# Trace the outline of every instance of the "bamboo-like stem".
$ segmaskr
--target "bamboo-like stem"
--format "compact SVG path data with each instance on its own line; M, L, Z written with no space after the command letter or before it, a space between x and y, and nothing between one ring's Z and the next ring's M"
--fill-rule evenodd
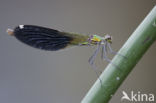
M131 71L141 58L147 50L152 44L156 39L156 5L152 10L137 28L130 37L127 41L119 51L119 53L127 57L126 59L120 56L121 55L117 55L113 58L112 62L117 65L117 67L113 66L114 65L109 64L101 75L100 77L102 81L102 88L100 82L98 79L89 91L81 102L82 103L108 103L108 102L114 94L125 79Z

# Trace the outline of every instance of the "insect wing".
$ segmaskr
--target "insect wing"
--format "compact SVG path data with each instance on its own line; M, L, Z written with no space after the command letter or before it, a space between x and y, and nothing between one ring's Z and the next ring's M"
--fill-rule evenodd
M14 29L14 35L17 39L26 44L33 47L45 50L49 50L52 51L62 49L66 47L72 40L73 38L69 36L63 35L63 33L62 33L57 30L47 28L38 26L30 25L20 25Z

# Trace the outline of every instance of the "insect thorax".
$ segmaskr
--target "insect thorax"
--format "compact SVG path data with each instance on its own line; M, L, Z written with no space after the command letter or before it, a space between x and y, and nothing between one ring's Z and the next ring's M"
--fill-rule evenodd
M97 35L90 35L87 41L80 44L85 45L96 45L103 40L103 37L101 37Z
M81 45L94 45L101 44L105 44L105 42L112 43L112 37L111 36L107 34L108 35L106 35L103 37L96 35L90 35L86 42L81 43Z

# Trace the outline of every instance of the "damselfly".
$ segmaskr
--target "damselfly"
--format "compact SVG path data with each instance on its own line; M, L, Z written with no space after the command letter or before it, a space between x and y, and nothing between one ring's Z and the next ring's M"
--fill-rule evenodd
M97 45L97 47L93 54L89 59L89 62L92 67L95 71L97 76L99 77L99 76L97 72L96 73L95 59L97 55L100 50L101 47L102 49L101 58L105 60L115 66L107 56L108 49L111 54L116 54L121 55L116 52L112 50L111 45L112 41L112 37L111 36L107 34L103 37L96 35L85 35L73 33L63 32L56 30L44 27L37 26L33 25L18 25L14 30L10 29L7 29L7 33L10 35L14 36L20 41L30 46L41 49L50 51L54 51L58 50L63 49L70 46L92 46ZM102 83L101 79L99 78L100 82Z

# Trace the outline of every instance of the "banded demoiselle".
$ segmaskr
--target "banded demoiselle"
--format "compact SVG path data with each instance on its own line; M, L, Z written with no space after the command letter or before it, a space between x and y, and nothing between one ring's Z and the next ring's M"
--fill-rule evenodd
M101 47L102 49L101 58L114 65L115 66L107 56L108 49L111 54L118 54L118 53L112 50L111 45L112 41L112 37L111 36L107 34L103 37L96 35L85 35L73 33L65 32L60 31L44 27L32 25L20 25L16 27L15 28L14 30L10 29L7 29L7 33L10 35L14 36L20 41L30 46L41 49L51 51L55 51L66 48L72 46L92 46L96 45L97 47L93 54L89 59L89 63L92 67L96 73L102 85L102 82L96 70L95 59L97 55L100 50Z

